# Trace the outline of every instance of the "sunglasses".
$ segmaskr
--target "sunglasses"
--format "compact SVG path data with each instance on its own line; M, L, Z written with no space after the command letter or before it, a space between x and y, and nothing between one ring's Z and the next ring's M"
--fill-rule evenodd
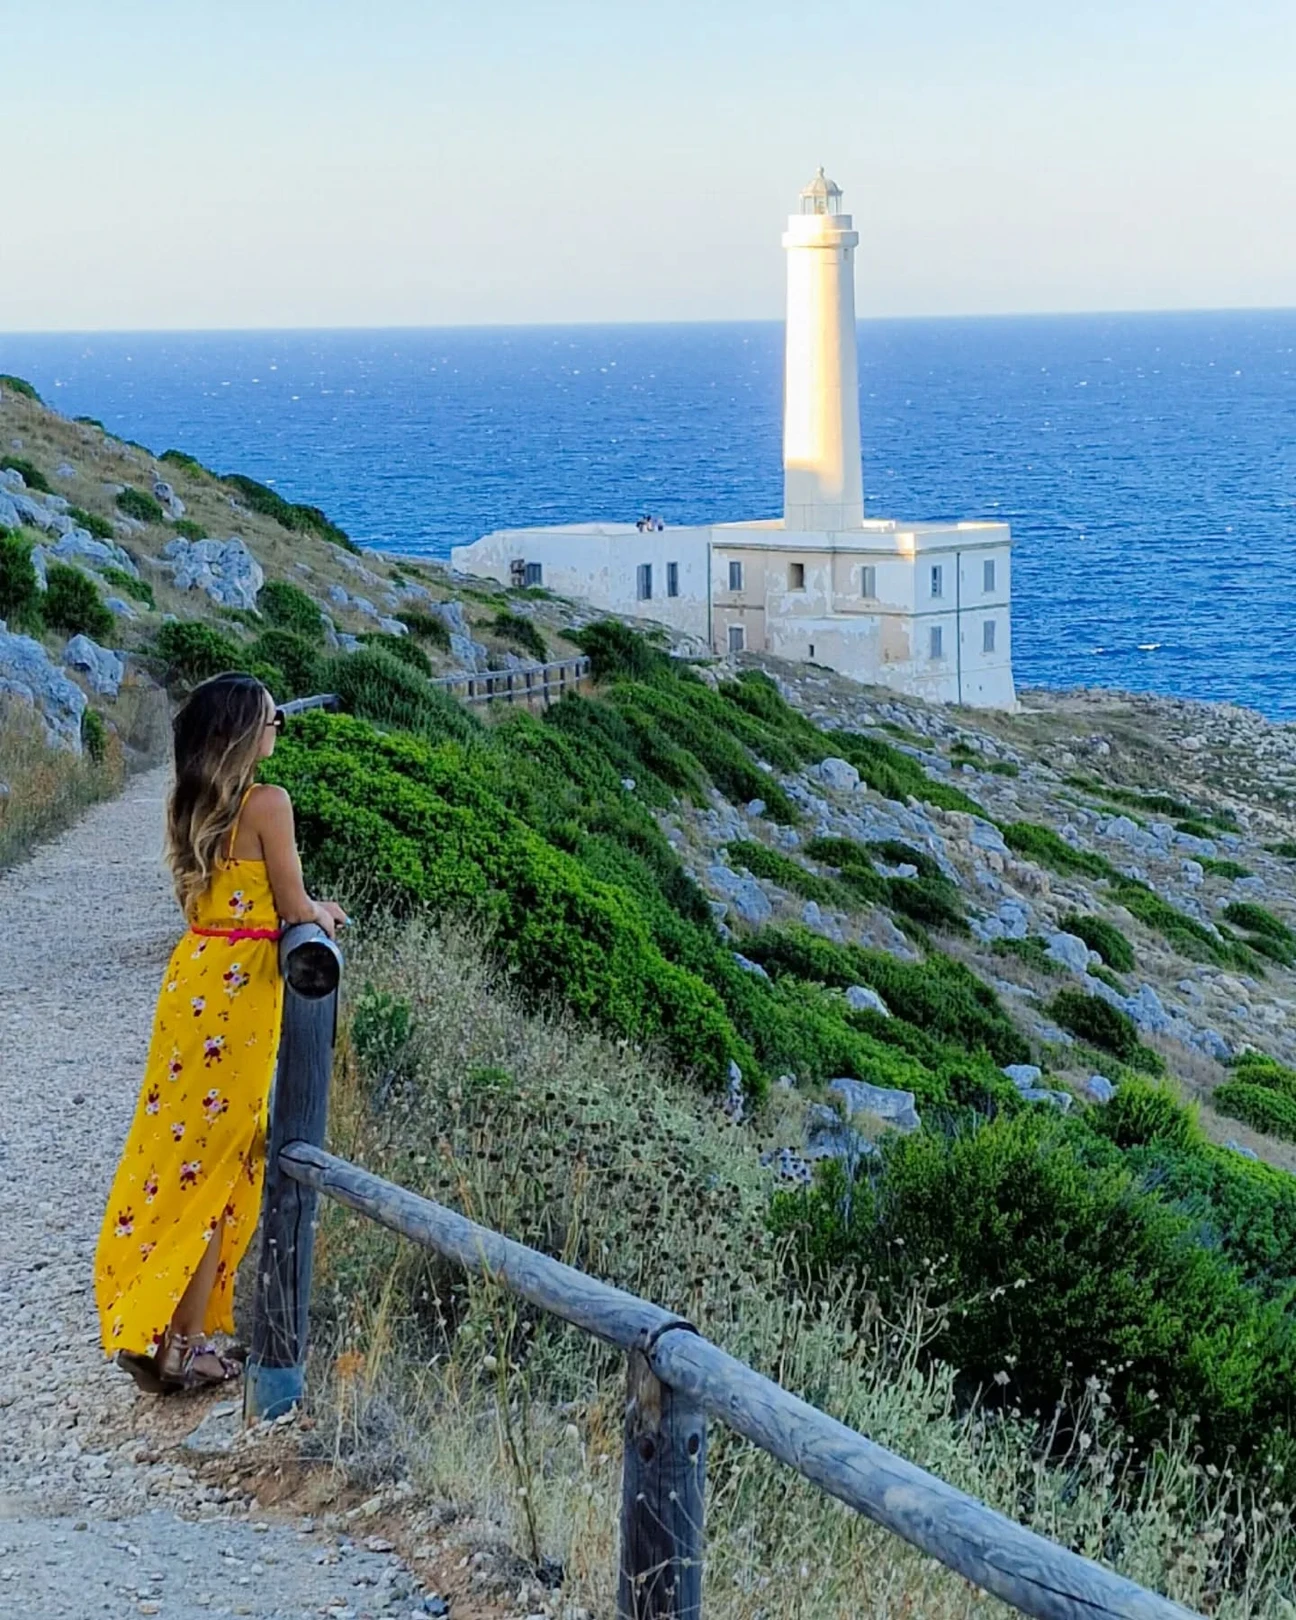
M286 723L286 716L282 709L276 709L271 719L265 723L266 728L273 729L280 734L284 731Z

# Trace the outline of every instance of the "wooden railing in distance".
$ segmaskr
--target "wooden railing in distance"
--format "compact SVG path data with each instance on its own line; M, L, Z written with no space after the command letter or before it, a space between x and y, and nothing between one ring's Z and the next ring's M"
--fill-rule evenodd
M476 673L462 672L432 679L432 684L448 691L469 705L494 702L549 704L578 689L590 676L589 657L581 656L516 669Z
M245 1412L249 1420L277 1416L302 1398L315 1201L321 1192L628 1354L618 1611L621 1620L701 1620L703 1523L707 1418L723 1423L836 1498L1027 1615L1056 1620L1191 1620L1189 1611L1020 1526L830 1417L731 1357L682 1319L323 1151L337 988L321 993L330 972L318 931L306 925L298 948L286 937L281 953L286 978L284 1029L271 1116L255 1326L245 1385Z

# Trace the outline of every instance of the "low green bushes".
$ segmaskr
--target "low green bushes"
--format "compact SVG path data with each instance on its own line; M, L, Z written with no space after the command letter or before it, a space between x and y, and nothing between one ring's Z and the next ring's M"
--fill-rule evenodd
M1056 976L1064 971L1061 964L1048 955L1048 947L1046 941L1038 936L1029 936L1025 938L1002 938L994 941L991 948L993 955L1006 958L1011 957L1020 961L1033 970L1046 976Z
M928 1130L883 1141L880 1169L848 1189L841 1165L830 1165L810 1191L776 1196L775 1226L792 1240L812 1285L849 1270L891 1311L899 1311L918 1288L939 1316L931 1353L959 1368L966 1391L1002 1391L1003 1404L1050 1411L1090 1379L1105 1387L1123 1421L1138 1441L1154 1442L1192 1414L1207 1453L1221 1459L1231 1446L1254 1456L1293 1428L1296 1413L1296 1363L1292 1326L1281 1303L1262 1300L1227 1254L1200 1242L1199 1222L1146 1193L1119 1150L1076 1121L1029 1109L949 1136Z
M1138 919L1157 932L1179 953L1193 960L1215 962L1223 966L1247 968L1255 966L1255 959L1231 941L1217 937L1209 928L1184 914L1145 885L1122 878L1115 884L1112 898Z
M321 610L314 598L296 584L285 580L269 580L257 591L256 608L268 624L277 629L292 632L312 642L323 642L324 626Z
M1252 876L1251 870L1235 860L1229 859L1202 857L1200 863L1206 874L1228 880L1234 881Z
M97 711L87 707L82 714L80 728L82 744L94 765L102 765L107 755L108 739L107 728L103 718Z
M823 836L810 840L805 846L805 852L812 859L838 868L841 882L861 904L876 904L884 902L888 896L888 882L877 872L868 847L847 838Z
M99 515L76 506L70 506L67 515L77 524L97 539L112 541L115 536L115 531L111 522Z
M402 609L398 616L405 625L411 636L427 642L442 651L448 651L450 646L450 632L448 624L441 616L435 614Z
M1296 933L1266 908L1256 903L1240 901L1231 903L1223 909L1224 918L1247 935L1247 944L1262 954L1287 966L1296 965Z
M532 620L517 614L501 610L492 621L491 628L495 635L514 644L530 654L539 662L544 662L548 657L549 649L540 630Z
M793 858L756 841L743 840L731 842L727 847L731 864L737 868L745 867L755 876L766 879L794 893L823 905L840 908L853 907L853 896L842 884L815 874Z
M152 585L148 581L130 574L123 569L113 566L99 568L100 575L106 584L112 587L151 610L155 610L157 605Z
M609 619L600 621L572 634L571 638L589 658L592 677L599 682L621 680L646 681L671 671L670 656L644 636L632 631L619 620Z
M1201 1149L1207 1143L1194 1111L1183 1106L1167 1085L1129 1075L1122 1079L1110 1101L1092 1113L1091 1121L1093 1129L1122 1149L1155 1146L1176 1152Z
M112 613L104 604L94 581L79 569L52 561L47 564L47 588L40 603L41 612L46 625L73 634L84 634L97 641L102 641L111 633L114 621Z
M246 668L248 661L246 649L221 631L198 621L177 620L161 624L154 639L154 651L165 667L165 683L192 686L217 674Z
M308 638L288 629L271 628L261 632L247 648L246 655L253 667L260 665L275 673L266 683L279 701L316 694L323 691L325 661L318 647Z
M354 653L337 656L326 663L321 677L326 689L337 694L345 711L387 726L402 729L433 742L450 737L466 740L478 735L480 727L452 697L431 685L421 674L377 647L363 647Z
M27 488L43 493L52 493L52 487L43 473L29 459L12 455L2 455L0 459L0 470L11 470L20 474Z
M1296 1072L1261 1053L1247 1053L1235 1060L1232 1066L1233 1077L1215 1089L1211 1100L1218 1111L1266 1133L1288 1140L1296 1140Z
M1104 857L1072 846L1051 829L1031 822L1003 823L1000 829L1006 843L1014 853L1065 876L1078 875L1120 881L1120 874Z
M1059 929L1080 938L1093 950L1098 952L1107 966L1118 972L1130 972L1136 967L1136 957L1133 946L1125 935L1113 924L1099 917L1072 912L1059 918Z
M912 798L949 810L955 810L982 816L982 808L960 789L946 783L933 781L918 760L876 737L842 732L821 735L823 747L854 765L867 785L885 797L904 803Z
M176 535L191 542L197 542L207 538L207 531L202 524L187 518L182 518L174 521L171 526Z
M28 630L39 629L42 621L40 583L32 560L30 543L23 535L0 529L0 617L17 629Z
M174 448L170 448L163 451L158 459L162 462L180 469L191 476L209 478L215 477L204 465L193 456Z
M41 397L33 385L24 379L10 374L0 373L0 387L37 403L42 403Z
M150 494L127 486L116 498L116 504L125 516L146 524L162 524L165 520L165 511L159 502Z
M934 878L920 876L910 879L895 876L887 880L887 896L890 907L922 928L955 933L968 933L968 925L957 888L941 875Z
M1056 1022L1078 1038L1100 1048L1126 1063L1134 1063L1140 1050L1137 1027L1126 1013L1098 997L1079 990L1065 989L1055 995L1048 1009Z
M244 475L231 474L224 476L223 482L233 487L248 508L279 523L281 527L293 532L309 532L355 553L361 550L343 530L329 520L325 513L316 507L287 501L274 490Z
M365 644L383 651L427 678L434 672L431 661L413 637L393 634L381 631L362 633L359 639Z

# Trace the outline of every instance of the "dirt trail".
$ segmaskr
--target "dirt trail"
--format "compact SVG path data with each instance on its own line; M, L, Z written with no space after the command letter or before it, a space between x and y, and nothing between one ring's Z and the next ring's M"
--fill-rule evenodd
M144 1398L99 1352L91 1267L100 1218L138 1089L161 970L177 932L177 914L160 858L165 770L135 778L120 798L96 807L77 825L0 880L0 1318L5 1330L0 1366L0 1615L40 1615L45 1620L155 1614L177 1620L234 1614L281 1620L324 1614L341 1619L443 1612L376 1536L371 1547L306 1519L258 1518L249 1498L204 1479L199 1444L225 1452L238 1429L237 1410L212 1398Z

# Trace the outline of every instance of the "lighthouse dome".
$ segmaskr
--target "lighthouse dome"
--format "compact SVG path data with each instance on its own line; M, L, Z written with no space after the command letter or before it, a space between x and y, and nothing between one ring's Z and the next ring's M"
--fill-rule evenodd
M842 189L825 174L824 167L820 166L816 175L800 194L800 211L804 214L841 214Z

